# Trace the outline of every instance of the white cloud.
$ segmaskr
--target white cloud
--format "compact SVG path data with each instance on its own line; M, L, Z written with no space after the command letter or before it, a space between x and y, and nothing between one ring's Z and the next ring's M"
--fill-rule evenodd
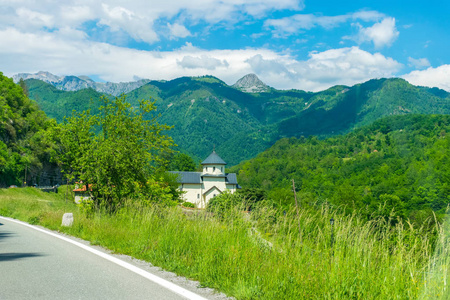
M401 64L378 53L372 54L355 47L330 50L322 52L312 52L307 60L298 60L287 54L282 54L266 49L214 50L199 49L188 43L183 47L170 51L140 51L97 42L92 42L72 37L70 33L55 32L42 34L24 33L16 29L11 28L0 31L0 64L4 73L8 76L23 72L49 71L58 75L94 75L106 81L131 81L136 76L143 78L168 80L183 76L214 75L231 85L244 74L255 73L268 84L276 88L283 89L293 88L316 91L338 84L350 85L376 77L390 77L401 68Z
M399 33L396 28L395 23L395 18L385 18L381 21L368 28L360 27L359 36L358 38L360 42L373 42L376 49L377 48L381 48L387 46L391 46L394 41L396 40L399 35Z
M437 87L445 90L450 92L450 65L446 64L447 65L442 65L436 68L430 67L425 70L420 70L413 71L408 74L400 76L405 79L412 84L416 85L432 87Z
M222 61L216 58L211 57L204 55L197 57L190 56L188 55L189 56L184 56L181 61L177 60L177 64L182 67L184 68L191 69L204 69L212 71L219 67L228 67L229 65L227 61L225 60Z
M410 66L417 68L415 69L420 69L425 68L431 66L431 65L428 59L427 58L423 58L415 59L411 57L408 57L408 61Z
M402 65L391 58L387 58L379 53L372 54L362 50L357 47L344 48L328 50L323 52L311 52L309 59L305 61L287 60L286 57L279 57L271 60L262 58L261 56L253 57L247 61L251 66L253 71L269 82L280 88L296 88L315 91L322 90L337 84L351 85L368 80L372 78L387 77L392 77L395 73L399 71Z
M232 0L228 1L216 0L192 0L188 1L168 0L164 1L148 0L115 1L91 0L69 0L65 1L49 0L42 1L28 0L15 1L11 0L3 0L1 5L0 14L0 28L4 29L10 27L17 28L32 33L70 27L75 30L81 30L87 21L108 27L103 29L105 32L124 33L137 41L152 43L159 40L161 32L153 25L160 20L168 20L175 25L171 28L172 36L182 38L191 35L183 22L194 24L200 21L204 21L208 24L213 25L224 21L232 23L250 17L262 17L268 12L276 10L287 9L298 10L303 8L303 0Z
M184 26L177 23L173 24L169 24L169 22L167 25L170 31L171 39L176 38L185 38L192 35L188 29Z
M328 29L336 27L351 20L361 20L366 22L377 21L386 16L378 11L360 11L343 15L331 16L325 16L310 14L297 14L292 16L279 19L269 19L263 24L268 28L273 28L274 37L282 37L288 35L295 34L303 30L308 30L315 27L322 27Z

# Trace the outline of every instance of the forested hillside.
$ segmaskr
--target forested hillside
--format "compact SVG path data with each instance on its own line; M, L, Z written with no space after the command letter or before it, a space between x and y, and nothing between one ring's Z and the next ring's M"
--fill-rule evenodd
M25 172L27 173L27 177L26 181L30 184L36 183L45 184L55 184L57 179L61 177L59 170L54 164L50 163L50 146L44 142L44 137L47 129L56 122L48 119L44 112L40 110L35 102L30 100L24 93L23 89L1 73L0 74L0 183L1 187L12 185L21 185L25 179Z
M350 87L336 86L324 91L316 93L295 90L283 91L272 89L259 93L246 93L227 85L221 80L211 76L202 77L184 77L169 81L153 81L127 94L127 99L133 106L137 106L137 100L152 98L156 101L161 122L174 126L171 135L182 150L200 160L206 157L214 147L231 166L253 157L273 144L282 137L297 137L314 135L325 137L349 132L354 129L369 124L382 117L391 115L418 114L450 114L450 94L442 90L414 86L402 79L377 79ZM36 100L46 113L60 121L65 116L70 115L73 109L78 111L90 108L95 112L99 104L100 94L91 89L74 92L63 92L48 84L34 80L26 80L32 99Z
M40 108L50 117L56 119L60 124L65 116L70 117L73 110L80 112L91 109L93 113L98 113L98 108L101 104L100 97L104 95L90 88L77 91L65 91L58 89L50 84L34 79L28 79L26 82L30 98L35 100L39 105Z
M397 216L410 219L420 224L427 217L432 215L432 211L442 215L450 202L450 124L450 115L407 115L388 117L346 135L319 140L315 137L305 138L286 138L279 141L273 146L253 159L236 166L232 171L237 172L239 183L244 186L262 188L268 192L270 198L278 204L285 205L293 205L292 178L296 182L297 195L302 202L311 204L327 202L331 205L344 207L349 211L359 210L372 219L374 214L380 214L386 217Z

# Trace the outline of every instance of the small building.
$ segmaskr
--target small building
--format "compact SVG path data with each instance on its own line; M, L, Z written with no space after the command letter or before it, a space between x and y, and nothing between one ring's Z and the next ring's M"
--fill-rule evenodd
M74 190L73 190L75 198L74 201L78 204L85 200L90 200L91 198L90 189L91 191L91 185L89 185L89 191L87 190L86 185L81 185L77 183Z
M225 173L225 168L226 162L213 151L202 163L202 172L183 172L173 171L170 173L178 174L179 189L184 192L182 197L186 201L195 204L197 208L205 208L210 199L228 190L229 192L234 193L239 187L237 181L237 177L235 173Z

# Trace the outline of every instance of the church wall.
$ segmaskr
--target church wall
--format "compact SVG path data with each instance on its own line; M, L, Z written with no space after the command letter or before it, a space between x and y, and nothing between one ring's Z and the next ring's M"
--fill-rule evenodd
M224 175L225 167L226 166L220 165L206 165L204 166L203 167L203 173L205 174L220 175Z
M236 190L236 185L232 184L227 184L226 187L230 192L230 193L234 193Z
M195 204L197 208L204 208L204 204L202 200L203 199L202 194L201 184L184 184L179 186L179 189L183 191L184 192L182 197L185 201L190 202Z
M204 197L205 201L205 203L208 203L213 197L218 196L221 192L216 188L214 188L205 193Z
M225 178L221 177L217 178L213 177L203 177L203 186L204 192L208 191L211 188L215 186L216 187L222 192L223 192L227 189L226 188Z

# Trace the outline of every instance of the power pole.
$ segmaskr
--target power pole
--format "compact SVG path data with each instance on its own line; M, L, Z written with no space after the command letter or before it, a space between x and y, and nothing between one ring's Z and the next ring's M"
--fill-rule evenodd
M295 183L294 179L292 179L293 189L295 200L296 210L298 222L299 235L300 239L300 243L302 244L302 240L301 227L299 213L299 205L297 201L296 191L295 187Z
M26 188L27 174L27 165L26 163L25 174L24 181L24 185Z

